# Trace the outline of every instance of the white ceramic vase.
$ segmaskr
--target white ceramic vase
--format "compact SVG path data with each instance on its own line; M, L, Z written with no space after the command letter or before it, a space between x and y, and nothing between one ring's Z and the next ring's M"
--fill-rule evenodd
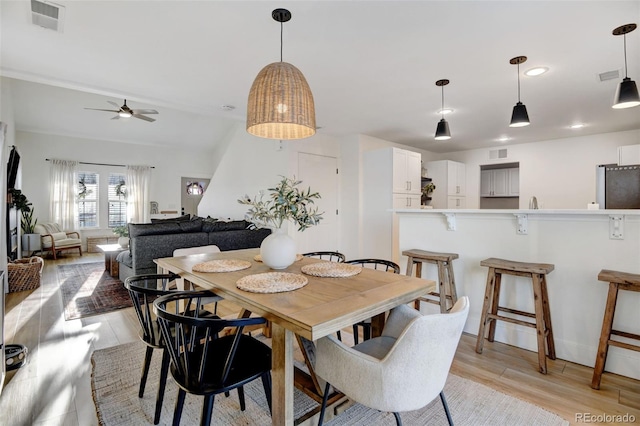
M276 229L272 229L272 233L263 240L260 249L260 253L263 263L273 269L284 269L293 264L296 258L296 244L293 238L288 235L286 228L278 228Z
M124 237L118 237L118 244L123 248L128 248L129 244L129 237L122 236Z

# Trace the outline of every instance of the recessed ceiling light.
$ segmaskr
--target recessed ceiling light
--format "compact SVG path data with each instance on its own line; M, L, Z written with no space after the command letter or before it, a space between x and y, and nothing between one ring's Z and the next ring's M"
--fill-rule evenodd
M530 76L537 76L545 73L550 69L547 67L538 67L527 70L525 73L525 75Z
M500 142L506 142L511 139L508 137L500 137L502 138L498 138L497 141Z
M578 123L571 125L570 128L573 129L579 129L584 127L584 124L580 123Z
M444 108L440 110L439 109L438 114L445 115L453 112L454 110L450 108Z

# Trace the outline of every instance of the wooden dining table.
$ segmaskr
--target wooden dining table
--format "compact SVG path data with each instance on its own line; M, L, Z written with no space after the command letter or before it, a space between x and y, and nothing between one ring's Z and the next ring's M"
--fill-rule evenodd
M372 335L380 335L384 322L384 313L399 305L411 302L418 297L435 290L437 284L433 281L365 268L357 275L340 278L322 278L303 274L300 268L310 263L327 261L304 257L285 269L277 271L303 275L309 280L305 286L296 290L276 293L257 293L241 290L236 285L237 281L245 276L275 271L261 262L254 260L260 249L249 249L214 253L155 259L160 272L172 272L198 287L209 289L249 311L269 320L271 324L272 352L272 425L293 425L296 420L294 416L294 339L298 336L309 341L314 341L365 319L372 318ZM233 259L250 261L251 265L248 269L233 272L215 273L193 272L192 268L195 264L215 259Z

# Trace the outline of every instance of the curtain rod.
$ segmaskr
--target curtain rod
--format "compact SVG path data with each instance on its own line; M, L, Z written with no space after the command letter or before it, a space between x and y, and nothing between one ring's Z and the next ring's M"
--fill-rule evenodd
M80 164L89 165L107 166L120 167L127 167L127 165L115 164L102 163L84 162L79 161L78 163ZM154 166L150 166L150 168L154 169L155 168ZM51 161L51 160L47 158L46 161Z

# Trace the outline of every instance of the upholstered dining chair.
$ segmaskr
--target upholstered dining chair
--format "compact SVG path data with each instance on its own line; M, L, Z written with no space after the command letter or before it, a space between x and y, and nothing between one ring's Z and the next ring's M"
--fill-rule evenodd
M305 253L302 256L315 258L323 260L327 260L335 262L344 262L346 259L345 255L339 252L333 251L318 251Z
M269 408L271 411L271 349L265 344L255 338L243 333L243 327L267 323L266 319L258 317L233 319L203 318L197 315L203 299L210 297L214 294L207 291L178 292L160 297L154 301L154 307L171 361L170 372L179 389L174 414L173 425L179 425L186 393L203 395L204 399L200 425L207 426L211 423L215 395L238 389L241 411L245 409L243 386L256 379L261 378ZM176 310L176 306L184 306L185 310L181 313ZM222 329L235 329L230 333L221 333Z
M460 298L447 314L424 315L404 304L392 309L381 336L366 341L353 347L348 347L330 335L317 340L315 373L327 382L320 414L319 425L323 422L330 385L344 393L348 398L361 404L380 411L393 412L398 426L402 425L400 412L421 409L439 395L450 426L453 422L443 390L469 310L469 302L466 296Z
M174 274L150 274L148 275L139 275L128 277L123 284L127 289L132 300L134 308L141 327L139 336L143 343L147 346L143 366L139 389L139 398L143 397L151 361L154 350L159 349L163 351L160 376L154 416L154 424L159 424L169 364L169 354L164 350L165 344L156 318L152 312L152 302L156 297L171 293L170 285L178 276Z
M344 262L350 264L357 265L368 268L399 274L400 272L400 266L394 262L382 259L355 259ZM371 338L371 320L367 319L353 325L353 330L354 342L357 346L359 339L358 327L362 327L363 331L363 340L367 340Z

